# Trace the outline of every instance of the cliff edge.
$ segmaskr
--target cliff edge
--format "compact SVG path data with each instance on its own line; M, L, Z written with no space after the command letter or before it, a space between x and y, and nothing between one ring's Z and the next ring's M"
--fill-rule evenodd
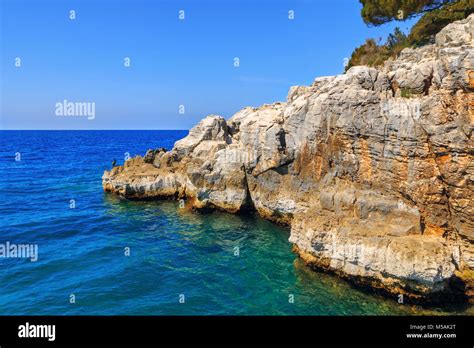
M307 264L315 268L333 272L352 281L396 296L402 294L411 299L425 301L474 299L474 149L472 137L474 120L474 80L469 81L469 71L474 69L474 14L466 19L449 24L436 37L435 43L415 49L405 48L397 59L388 61L381 69L360 66L351 68L343 75L317 78L311 86L291 87L286 102L242 109L228 120L216 115L207 116L168 152L163 149L149 150L144 157L135 157L103 174L103 189L131 199L179 198L196 209L221 209L232 213L254 209L264 218L291 226L290 242L294 244L294 249Z

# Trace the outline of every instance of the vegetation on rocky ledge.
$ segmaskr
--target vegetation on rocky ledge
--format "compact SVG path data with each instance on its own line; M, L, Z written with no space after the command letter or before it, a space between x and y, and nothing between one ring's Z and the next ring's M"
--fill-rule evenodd
M409 34L405 35L398 27L388 37L385 43L379 45L375 39L367 39L365 43L354 50L346 67L346 70L353 66L361 65L376 66L382 65L388 58L397 56L405 47L416 47L430 42L439 31L448 24L454 21L466 18L474 11L474 0L360 0L363 6L361 14L365 23L377 26L394 20L401 21L418 16L421 16L419 20L412 28Z

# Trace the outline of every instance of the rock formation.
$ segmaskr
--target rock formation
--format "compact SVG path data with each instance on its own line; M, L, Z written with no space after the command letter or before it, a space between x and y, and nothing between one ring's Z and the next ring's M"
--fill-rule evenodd
M244 108L228 120L216 115L207 116L168 152L163 149L149 150L144 157L136 157L103 174L103 189L131 199L181 198L196 209L219 209L234 213L253 209L263 217L291 227L290 242L294 244L294 250L312 267L332 272L350 280L395 295L403 294L409 299L424 301L474 298L474 164L473 160L474 86L469 85L468 72L474 68L474 14L467 19L452 23L437 34L435 43L420 48L403 50L398 58L387 62L379 69L361 66L351 68L343 75L317 78L311 86L291 87L286 102Z

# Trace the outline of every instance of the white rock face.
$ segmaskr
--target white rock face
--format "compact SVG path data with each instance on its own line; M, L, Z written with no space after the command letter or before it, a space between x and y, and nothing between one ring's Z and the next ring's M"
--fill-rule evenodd
M473 295L474 242L474 170L472 133L474 124L473 95L467 76L468 70L474 68L473 36L474 14L467 19L450 24L437 35L435 44L402 51L398 59L388 61L382 68L352 67L345 75L317 78L312 85L291 87L286 101L254 108L244 108L228 120L216 115L207 116L168 152L159 149L147 152L145 159L137 157L103 175L103 189L134 199L171 197L184 199L196 209L220 209L231 212L254 210L267 219L292 226L290 240L301 257L311 266L336 273L353 281L417 299L433 298L448 293L451 298Z

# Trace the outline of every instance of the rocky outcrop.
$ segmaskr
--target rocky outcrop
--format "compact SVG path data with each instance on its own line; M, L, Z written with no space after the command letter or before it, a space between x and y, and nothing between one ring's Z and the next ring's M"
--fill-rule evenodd
M345 75L317 78L311 86L291 87L286 101L254 108L244 108L228 120L216 115L207 116L168 152L162 149L149 150L144 158L137 157L103 174L103 189L131 199L180 198L196 209L219 209L234 213L253 209L267 219L291 226L290 240L295 250L310 266L332 272L356 282L396 295L405 294L407 298L422 300L473 299L474 239L474 150L472 137L474 117L473 86L469 86L468 71L474 68L473 34L474 14L465 20L451 23L437 35L435 44L403 50L397 59L389 61L380 70L363 66L350 68Z

